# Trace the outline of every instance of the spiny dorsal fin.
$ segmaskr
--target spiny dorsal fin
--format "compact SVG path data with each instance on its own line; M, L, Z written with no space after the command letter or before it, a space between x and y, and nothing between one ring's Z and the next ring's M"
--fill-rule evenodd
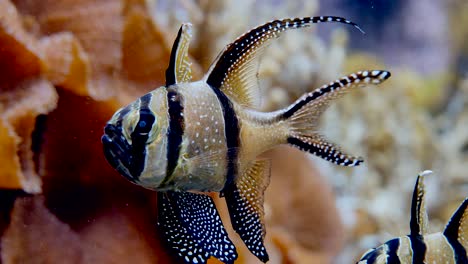
M289 107L278 112L278 119L288 121L290 128L290 133L287 139L288 143L304 151L307 151L322 158L338 165L347 166L356 166L364 162L360 157L350 156L345 153L338 147L324 139L317 131L318 119L327 108L331 101L356 88L363 87L369 84L378 85L387 79L392 75L387 71L373 70L371 71L360 71L341 78L304 95Z
M191 66L188 55L189 45L192 35L191 29L192 25L189 23L185 23L181 25L178 34L174 42L171 53L169 65L166 71L166 87L178 83L186 82L190 82L192 77L191 72Z
M427 170L422 172L418 175L413 194L412 199L411 211L410 228L410 236L422 236L426 233L426 229L428 220L427 214L425 206L425 194L424 177L427 175L432 173L432 171Z
M264 199L264 192L269 183L270 173L270 160L256 160L236 182L226 187L223 194L225 197L234 230L237 232L249 250L258 258L263 262L267 262L269 257L264 246L265 229L264 222L264 211L263 207Z
M271 21L255 28L246 33L227 46L222 53L219 54L217 58L211 66L205 78L206 82L211 86L221 90L232 99L243 106L252 107L258 107L260 97L257 76L259 62L258 57L263 49L274 39L280 36L285 30L307 27L314 23L327 22L338 22L352 25L362 31L355 23L340 17L328 16L323 16L319 17L309 17L277 20Z
M178 192L171 191L167 192L158 192L158 227L171 252L178 256L185 263L207 263L207 260L212 256L226 263L234 263L238 256L234 245L229 238L220 218L219 214L211 197L207 195L187 192Z
M444 230L444 235L449 239L458 240L462 246L466 249L468 249L468 198L463 202L452 216Z

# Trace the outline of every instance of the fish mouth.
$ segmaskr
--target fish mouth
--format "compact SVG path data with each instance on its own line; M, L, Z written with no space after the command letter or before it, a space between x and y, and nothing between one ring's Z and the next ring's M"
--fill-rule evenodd
M132 182L134 182L138 179L131 174L132 162L132 148L123 135L119 128L112 124L107 124L104 129L104 134L101 138L103 146L104 154L106 158L110 165L126 178Z

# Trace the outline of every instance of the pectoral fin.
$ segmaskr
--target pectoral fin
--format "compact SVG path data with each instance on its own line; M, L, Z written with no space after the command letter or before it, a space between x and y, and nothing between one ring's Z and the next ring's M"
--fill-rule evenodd
M226 263L232 263L236 260L238 256L234 245L229 238L213 201L211 197L207 195L187 192L158 192L158 227L169 247L171 251L186 263L207 263L207 260L212 256Z
M166 87L178 83L186 82L190 82L192 77L191 70L191 66L188 55L189 45L192 36L191 29L192 25L189 23L185 23L181 25L178 34L172 48L169 65L166 71Z
M270 160L256 160L237 181L226 187L223 193L225 197L234 230L238 233L246 246L253 254L263 262L267 262L269 257L264 246L265 229L264 222L264 212L263 208L264 198L264 192L269 183L270 171Z

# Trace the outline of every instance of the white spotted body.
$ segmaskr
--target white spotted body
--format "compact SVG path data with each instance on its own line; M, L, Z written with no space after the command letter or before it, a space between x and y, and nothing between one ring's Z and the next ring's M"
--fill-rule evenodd
M426 234L427 216L425 206L425 197L424 176L430 173L430 171L424 171L418 176L413 194L410 227L411 231L409 235L389 240L379 247L370 250L363 254L358 264L409 264L414 263L437 264L443 263L450 264L468 264L467 250L468 246L468 198L463 202L452 216L445 228L443 232L430 234Z
M318 119L331 101L352 90L370 84L379 84L390 77L390 72L377 70L357 72L332 82L304 95L289 107L274 112L266 113L257 110L260 95L257 83L258 58L265 46L286 30L305 27L319 22L338 22L352 25L360 30L356 24L340 17L306 17L272 21L251 30L223 49L202 80L192 81L188 58L188 44L191 37L190 24L183 24L174 43L166 75L166 85L156 89L116 112L106 126L102 140L106 157L110 164L125 177L134 183L158 192L158 226L164 239L173 253L186 263L206 263L208 258L214 257L226 263L232 263L237 257L233 243L227 236L212 199L202 192L219 192L226 201L234 230L238 233L249 250L263 262L268 261L268 255L263 243L265 235L263 204L263 194L269 182L270 161L256 159L260 154L278 145L287 144L342 166L356 166L363 162L361 158L348 155L317 133Z
M227 152L225 133L225 127L222 107L213 91L205 83L200 82L176 84L177 90L184 99L184 109L183 114L185 120L194 120L185 122L184 135L180 148L180 158L172 176L168 177L163 187L157 189L162 190L166 189L179 190L216 191L220 192L223 188L226 180L226 175L227 161L225 157Z

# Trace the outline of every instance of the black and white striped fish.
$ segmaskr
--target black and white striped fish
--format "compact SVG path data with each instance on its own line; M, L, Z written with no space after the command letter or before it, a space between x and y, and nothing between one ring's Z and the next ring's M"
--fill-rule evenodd
M374 70L357 72L332 82L304 95L289 107L275 112L267 113L257 111L259 96L257 77L258 56L266 45L286 30L305 27L321 22L338 22L352 25L359 29L356 24L340 17L307 17L272 21L252 29L227 46L220 54L202 79L192 82L190 64L188 60L188 47L191 36L191 24L182 24L174 43L166 76L166 85L156 89L116 112L105 128L105 133L102 139L105 155L110 164L130 181L146 188L158 191L159 216L158 225L170 249L186 263L206 263L208 258L214 257L226 263L233 263L237 256L236 249L227 235L211 197L203 192L219 192L226 201L234 230L238 233L249 250L264 263L269 259L264 244L265 229L264 224L263 195L269 181L269 161L256 159L258 155L279 144L289 144L339 165L356 166L363 162L360 158L348 155L317 133L317 120L332 100L349 91L367 84L379 84L391 76L387 71Z
M389 240L382 245L366 252L362 257L358 264L413 264L437 264L441 263L448 264L468 264L467 252L468 246L468 198L463 202L452 216L442 233L426 234L427 219L427 215L425 207L425 197L424 176L432 172L430 171L424 171L418 175L412 199L410 227L410 234L405 236Z

